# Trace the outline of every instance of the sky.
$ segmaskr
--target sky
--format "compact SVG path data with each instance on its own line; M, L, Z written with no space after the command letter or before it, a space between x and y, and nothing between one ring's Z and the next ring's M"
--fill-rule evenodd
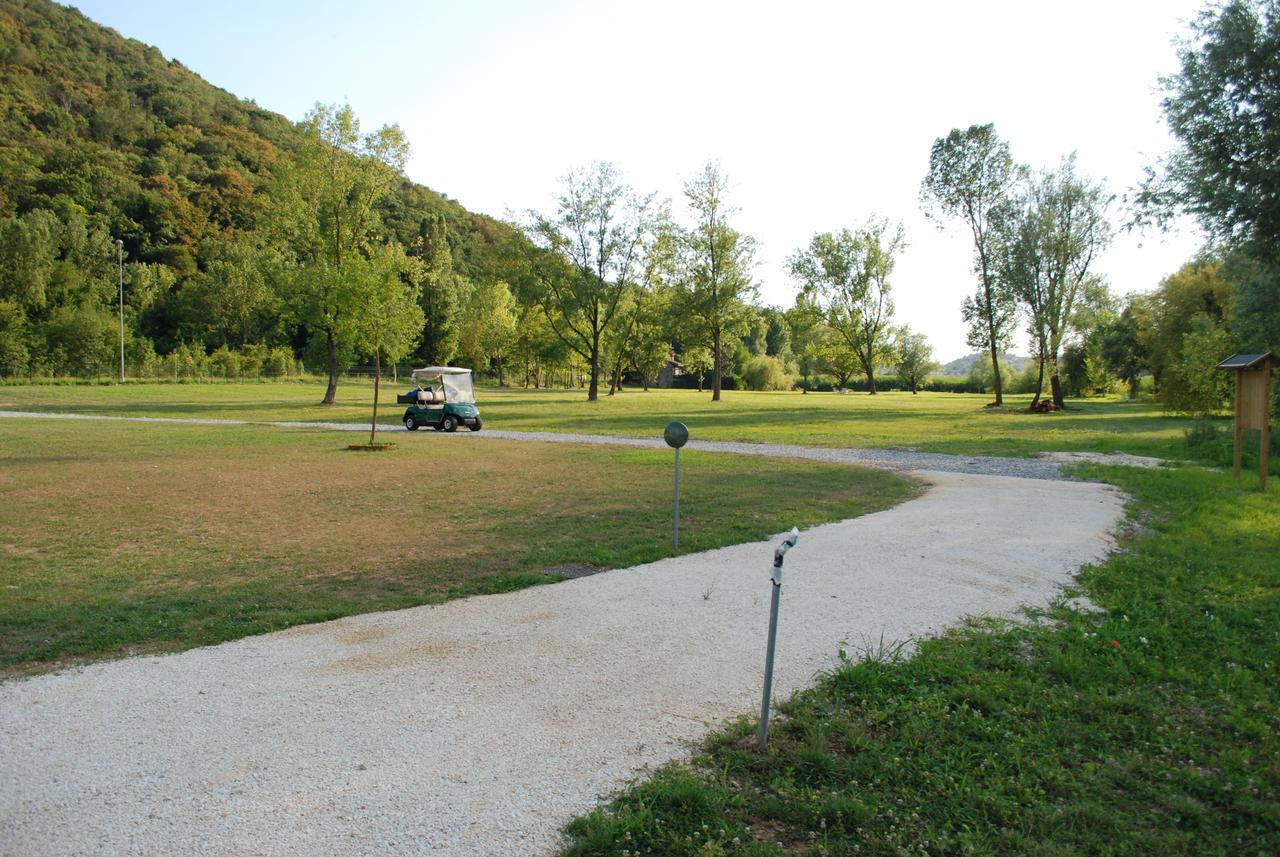
M522 221L530 210L551 212L561 176L596 159L615 162L635 189L679 201L682 185L713 158L728 175L738 228L759 241L755 274L764 302L786 308L799 287L786 273L786 259L817 233L857 227L873 214L903 222L909 241L892 278L898 321L926 334L942 362L969 353L959 303L975 287L968 231L957 221L941 229L920 212L919 191L933 141L955 127L993 122L1019 162L1050 167L1076 151L1079 169L1117 194L1110 215L1118 227L1128 219L1124 198L1171 143L1163 121L1159 77L1177 70L1175 39L1184 35L1204 0L1076 0L1072 2L777 2L508 0L386 0L365 4L303 0L84 0L76 5L92 19L158 48L219 87L297 121L316 103L350 102L367 130L398 121L414 147L408 176L485 214ZM1204 237L1185 222L1169 233L1121 231L1096 265L1118 294L1151 289L1196 253Z

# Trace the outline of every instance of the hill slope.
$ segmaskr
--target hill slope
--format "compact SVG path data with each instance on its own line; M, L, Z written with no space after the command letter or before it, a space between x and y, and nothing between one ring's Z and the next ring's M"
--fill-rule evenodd
M122 238L127 262L149 265L145 280L152 285L147 306L135 305L138 334L150 336L163 354L179 342L178 308L170 305L186 281L242 245L261 245L270 184L297 151L303 132L284 117L217 88L156 49L98 25L74 9L43 0L8 0L0 6L0 364L15 360L2 340L19 309L28 328L48 331L63 304L113 310L114 238ZM528 247L523 235L504 223L471 212L437 192L407 181L380 203L384 232L409 246L427 217L444 217L456 274L477 280L498 276L502 259ZM42 270L19 270L28 258ZM142 276L129 269L126 282ZM58 268L66 274L58 287Z
M974 352L946 363L936 374L940 376L955 377L967 377L979 360L986 361L988 369L990 365L990 359L988 354L984 352ZM1007 352L1002 355L1002 363L1007 365L1015 371L1021 372L1030 359Z

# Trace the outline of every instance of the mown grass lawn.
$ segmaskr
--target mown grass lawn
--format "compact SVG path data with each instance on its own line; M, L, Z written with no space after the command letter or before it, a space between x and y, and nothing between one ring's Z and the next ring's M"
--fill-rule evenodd
M7 419L0 423L0 675L37 671L78 659L190 647L361 612L391 609L557 580L554 568L568 564L620 568L670 555L672 454L658 451L475 440L426 432L398 434L400 449L389 453L347 452L344 445L357 437L312 429ZM841 466L688 452L683 456L681 553L762 538L788 528L851 517L897 504L917 492L914 484L890 474Z
M1027 624L979 623L921 643L912 657L855 658L783 706L765 755L755 752L756 723L746 719L715 733L691 763L672 765L571 826L568 855L840 855L971 854L1274 855L1280 847L1280 492L1260 493L1221 474L1194 468L1152 471L1089 468L1083 474L1114 483L1133 496L1131 529L1110 561L1084 571L1078 585L1102 612L1080 612L1060 605Z
M1011 396L1005 409L984 408L990 396L941 393L906 393L856 394L725 391L722 402L710 402L710 394L684 390L629 390L593 403L585 401L585 392L483 388L477 392L486 428L656 437L673 418L687 422L694 438L851 447L903 447L954 454L1026 456L1048 451L1121 451L1171 458L1188 457L1184 436L1192 421L1164 414L1154 403L1089 400L1071 401L1068 411L1050 415L1025 412L1030 397ZM121 415L272 420L367 422L371 414L372 386L367 382L351 381L340 384L337 404L322 407L323 383L265 383L155 384L0 387L0 409L56 411ZM404 408L394 405L395 392L410 385L386 383L383 390L379 421L395 424Z

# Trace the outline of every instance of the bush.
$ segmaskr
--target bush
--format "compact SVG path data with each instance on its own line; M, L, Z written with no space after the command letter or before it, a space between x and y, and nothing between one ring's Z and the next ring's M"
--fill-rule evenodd
M277 347L270 350L266 355L262 363L262 373L269 377L281 377L289 374L294 363L293 354L288 348Z
M986 391L980 383L969 378L945 376L934 376L929 379L928 388L935 392L958 393L982 393Z
M748 359L742 369L742 379L745 387L750 390L770 391L792 390L795 385L794 379L787 374L785 366L779 358L771 356L761 355Z
M241 360L239 355L223 346L208 356L209 374L227 379L239 377L241 369Z
M258 378L262 372L262 368L268 353L266 346L259 343L246 345L241 347L239 356L240 362L239 373L241 377L250 378Z

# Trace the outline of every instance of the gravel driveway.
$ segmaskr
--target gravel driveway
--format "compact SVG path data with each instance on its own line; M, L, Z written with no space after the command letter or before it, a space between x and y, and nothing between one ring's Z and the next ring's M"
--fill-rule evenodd
M758 706L769 595L768 544L756 542L523 591L334 621L168 656L133 658L0 684L0 853L18 855L236 855L541 854L557 848L561 826L648 766L679 756L714 723ZM1048 602L1080 565L1104 557L1122 510L1122 497L1102 485L931 471L920 475L934 486L922 496L890 510L805 531L788 560L778 653L777 692L784 696L832 665L841 641L902 640L935 632L972 614L1015 614L1021 604Z

